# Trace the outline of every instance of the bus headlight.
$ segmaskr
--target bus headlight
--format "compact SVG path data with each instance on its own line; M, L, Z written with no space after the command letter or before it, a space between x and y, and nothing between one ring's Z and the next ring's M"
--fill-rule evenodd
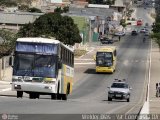
M43 88L48 89L52 89L52 87L50 86L46 86Z
M21 85L19 85L15 84L14 87L14 89L21 89Z

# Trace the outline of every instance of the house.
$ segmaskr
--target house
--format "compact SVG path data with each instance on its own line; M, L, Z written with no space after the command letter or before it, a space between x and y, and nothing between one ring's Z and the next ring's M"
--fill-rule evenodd
M18 29L25 24L29 23L29 22L31 23L35 21L38 17L44 14L45 13L37 13L21 12L0 12L0 28L4 28L16 30L20 30Z
M88 5L87 7L83 8L71 7L70 5L69 10L69 12L64 14L64 15L73 16L81 16L85 17L87 22L89 23L87 23L89 26L89 39L90 43L91 41L95 42L99 40L98 39L99 35L103 35L108 32L109 32L107 28L108 26L108 21L111 21L115 19L113 18L116 18L120 20L121 18L118 17L119 13L116 13L116 11L112 9L106 8L106 6L100 6L99 8L99 5L95 6L97 5L92 6Z

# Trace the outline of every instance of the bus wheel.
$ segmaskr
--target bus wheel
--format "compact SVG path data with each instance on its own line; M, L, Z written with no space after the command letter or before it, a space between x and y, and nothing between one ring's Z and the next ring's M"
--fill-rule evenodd
M54 100L56 99L56 94L51 94L51 99Z
M23 96L23 91L17 91L17 98L22 98Z
M37 96L33 93L29 93L29 98L31 99L35 99L36 97Z
M58 83L57 94L57 100L61 100L61 94L59 94L59 90L60 86L59 88L60 83Z
M57 100L61 100L62 96L61 98L62 95L58 93L57 96Z
M67 85L66 94L62 94L62 100L67 100L67 97L70 92L70 84Z
M62 94L62 100L67 100L67 94Z
M39 93L35 93L34 97L35 96L36 99L37 97L39 99L40 96Z

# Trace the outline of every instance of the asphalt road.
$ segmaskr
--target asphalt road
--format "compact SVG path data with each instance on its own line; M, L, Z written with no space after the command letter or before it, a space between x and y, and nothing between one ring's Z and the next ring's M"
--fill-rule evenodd
M72 95L69 96L67 101L53 100L50 99L50 96L41 96L40 99L29 99L27 95L22 99L18 99L13 95L16 94L12 92L13 96L0 96L0 113L4 113L13 115L24 114L33 114L31 115L19 115L19 119L28 120L32 119L35 120L45 119L47 120L51 119L53 120L62 119L67 120L74 119L72 120L80 119L84 119L87 117L81 115L77 116L72 114L119 114L138 114L144 102L146 94L146 86L148 79L148 67L149 59L148 59L150 47L150 40L147 40L146 43L142 43L143 35L144 34L140 34L136 36L132 36L129 34L122 38L120 42L114 43L115 46L117 46L117 55L118 53L117 59L118 59L115 73L111 74L96 74L94 70L95 68L94 61L92 60L96 50L99 46L99 44L92 46L96 48L86 56L84 56L78 60L75 60L75 63L80 63L75 65L75 76L76 82L75 82ZM108 101L107 98L107 86L111 85L115 78L121 79L125 78L126 80L132 88L130 103L122 100L118 100ZM144 22L149 22L150 20L147 15L147 10L142 8L138 8L136 15L142 18L146 21ZM63 115L41 115L43 114L65 114Z

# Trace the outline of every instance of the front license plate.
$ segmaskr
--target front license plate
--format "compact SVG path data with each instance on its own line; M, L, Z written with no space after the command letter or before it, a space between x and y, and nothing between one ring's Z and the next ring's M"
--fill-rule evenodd
M116 94L116 97L121 97L121 95L120 94Z

